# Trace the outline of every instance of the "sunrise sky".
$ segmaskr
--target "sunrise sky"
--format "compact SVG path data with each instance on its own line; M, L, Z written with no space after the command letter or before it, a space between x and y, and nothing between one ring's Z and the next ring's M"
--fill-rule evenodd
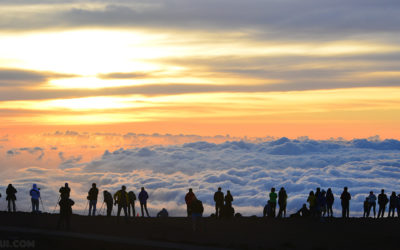
M14 1L2 1L0 8L0 132L5 134L32 131L50 131L63 130L159 133L185 133L204 135L229 134L239 136L286 136L292 138L303 136L319 139L334 137L352 138L379 135L383 138L399 138L400 114L400 53L398 1L323 1L319 0L291 1L237 1L233 0L203 1L148 0L144 1L85 1L81 0L57 1Z

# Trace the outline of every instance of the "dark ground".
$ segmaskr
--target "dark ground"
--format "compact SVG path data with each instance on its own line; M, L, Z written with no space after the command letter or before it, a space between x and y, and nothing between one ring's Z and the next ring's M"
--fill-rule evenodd
M71 220L72 230L56 230L58 215L50 214L33 215L29 213L12 213L0 212L0 244L4 240L35 240L35 249L157 249L168 248L183 249L224 248L247 249L347 249L400 249L400 242L399 235L400 221L396 219L379 219L381 220L352 218L347 220L333 219L323 221L310 219L269 219L245 217L228 220L217 220L213 218L203 218L204 226L202 232L194 233L191 226L191 220L184 218L168 218L164 219L150 218L139 218L131 219L127 225L122 217L118 224L116 217L107 218L103 216L91 217L74 215Z

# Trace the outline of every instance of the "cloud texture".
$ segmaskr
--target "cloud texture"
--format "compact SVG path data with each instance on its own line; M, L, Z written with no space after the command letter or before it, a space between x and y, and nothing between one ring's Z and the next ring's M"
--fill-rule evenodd
M271 187L285 187L288 193L288 211L293 212L305 203L308 192L319 187L323 189L332 188L336 198L335 203L336 215L339 215L340 203L339 196L344 186L348 186L353 198L351 204L351 216L358 216L362 209L362 202L370 190L377 192L382 188L386 189L389 195L391 191L399 191L400 163L400 140L356 139L350 141L336 140L321 141L304 138L300 140L292 140L285 138L261 142L229 141L218 144L201 141L179 145L142 147L105 151L102 156L90 162L81 163L79 157L66 158L60 153L60 158L64 161L56 171L37 167L26 168L18 171L15 178L10 179L21 191L19 203L22 208L24 202L28 205L27 189L34 181L43 187L44 199L50 202L56 200L58 188L66 181L70 182L73 189L72 197L77 201L77 210L84 209L86 193L92 182L96 182L101 190L117 191L121 185L127 185L128 189L138 192L141 186L145 186L150 195L149 204L153 213L165 206L172 215L181 216L185 214L184 196L188 188L192 187L197 196L206 204L206 215L213 212L213 194L220 185L225 192L229 189L233 195L236 211L248 215L256 214L261 215ZM0 191L4 193L5 184Z

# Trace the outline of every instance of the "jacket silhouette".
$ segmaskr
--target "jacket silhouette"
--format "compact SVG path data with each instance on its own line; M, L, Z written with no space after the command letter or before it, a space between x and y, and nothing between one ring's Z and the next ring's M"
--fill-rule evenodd
M278 217L280 218L283 217L281 216L286 217L286 213L287 199L287 195L286 190L282 187L279 192L278 195L278 202L279 208Z
M36 213L39 212L39 203L40 193L39 189L38 189L36 184L33 184L33 186L29 193L30 193L32 206L32 213Z
M92 187L88 192L88 196L87 198L89 201L89 216L95 216L96 211L96 207L97 203L98 195L99 190L97 188L95 182L94 184L93 182Z
M204 210L203 203L199 200L196 198L194 198L190 204L192 213L192 225L193 231L198 231L201 224L202 217Z
M169 216L168 212L165 208L161 208L163 209L157 213L157 218L167 218Z
M271 209L271 213L272 217L275 217L276 213L275 210L276 212L277 197L278 197L276 193L275 192L275 188L271 188L271 192L269 194L269 198Z
M105 203L106 203L107 209L107 216L110 217L112 212L113 206L113 198L111 194L107 191L103 191L104 204Z
M68 183L65 183L65 186L60 188L59 190L60 196L61 199L65 199L70 197L70 191L71 191L68 185Z
M311 215L311 216L315 216L316 214L316 198L313 191L310 191L309 195L307 199L307 201L309 204L309 211Z
M114 195L115 204L118 204L117 215L118 220L122 209L124 212L124 216L127 223L128 217L127 207L129 203L129 197L127 192L126 191L126 187L124 186L122 186L121 190L117 191Z
M187 208L187 216L190 217L192 212L191 208L191 204L194 199L196 199L196 197L194 193L193 192L192 188L190 188L188 192L185 196L185 201Z
M395 211L395 210L397 207L398 202L398 198L395 192L392 192L391 197L390 195L389 208L389 212L388 217L394 217Z
M72 214L72 206L75 204L74 201L69 198L65 198L65 197L61 199L59 203L60 209L60 214L57 226L57 228L60 228L63 224L68 230L70 227L70 218Z
M327 216L329 217L333 217L333 208L334 200L334 196L332 192L331 188L328 188L326 195L327 211Z
M371 209L372 207L373 209L374 219L376 216L376 199L377 199L374 193L372 192L374 191L370 191L370 193L368 197L367 197L368 199L368 203L367 216L365 217L369 217Z
M379 209L377 218L382 218L384 217L385 209L386 211L386 206L389 201L387 195L385 194L383 189L382 189L380 194L378 195L378 199Z
M226 194L224 199L225 201L226 206L231 207L232 207L233 198L230 192L230 190L227 190L227 194Z
M128 215L131 216L131 213L134 218L135 216L135 201L137 198L134 192L132 191L128 192L129 203L128 206Z
M341 198L342 212L342 217L344 218L348 218L349 216L349 209L351 197L350 193L347 190L349 189L346 187L344 187L344 190L341 195L340 200Z
M10 211L16 212L16 206L15 202L17 199L15 193L16 195L17 191L13 186L12 184L9 184L6 190L6 199L8 202L8 212L12 212ZM12 211L11 208L11 204L12 206Z
M223 209L224 201L224 195L222 191L221 192L221 187L219 187L217 192L215 192L214 197L216 213L215 212L216 218L220 218L221 216L221 210Z
M146 213L147 217L150 217L147 209L147 201L149 197L148 193L145 190L143 186L141 189L141 192L139 194L139 199L141 208L142 216L143 218L144 216L144 210Z

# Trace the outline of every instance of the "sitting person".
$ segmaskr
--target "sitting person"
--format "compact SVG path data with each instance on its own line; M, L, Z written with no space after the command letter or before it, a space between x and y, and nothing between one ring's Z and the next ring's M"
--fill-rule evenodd
M306 204L303 204L302 208L297 212L296 213L291 215L290 217L309 217L311 214L310 210L308 209Z
M271 203L272 202L268 201L264 208L263 213L263 217L272 217L272 210Z
M164 208L159 212L157 214L157 218L167 218L169 216L168 211Z

